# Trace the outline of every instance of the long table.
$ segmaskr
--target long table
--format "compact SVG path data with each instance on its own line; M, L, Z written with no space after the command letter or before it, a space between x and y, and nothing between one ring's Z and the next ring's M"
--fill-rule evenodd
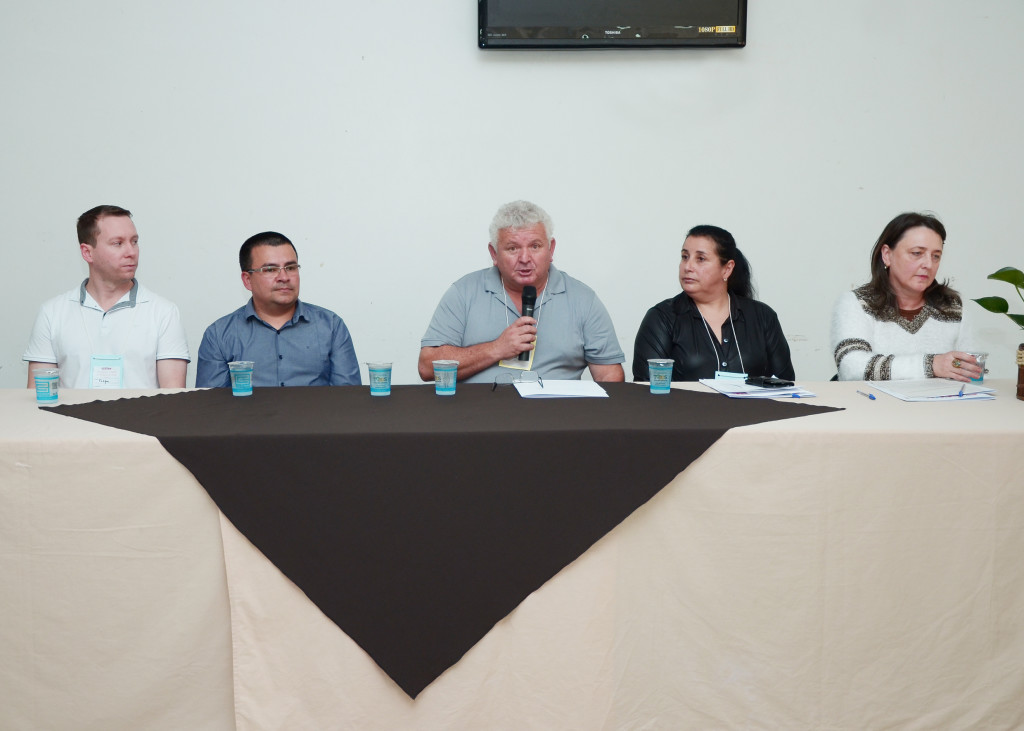
M820 404L844 407L845 411L733 429L659 493L503 619L455 665L412 700L220 515L199 484L150 437L38 412L29 391L0 391L0 583L5 620L0 633L0 686L0 727L279 728L859 728L889 726L1013 728L1024 722L1024 424L1024 404L1013 399L1013 383L995 382L1001 397L989 403L907 404L882 396L872 402L856 394L857 383L811 384ZM96 392L64 392L65 403L96 398Z

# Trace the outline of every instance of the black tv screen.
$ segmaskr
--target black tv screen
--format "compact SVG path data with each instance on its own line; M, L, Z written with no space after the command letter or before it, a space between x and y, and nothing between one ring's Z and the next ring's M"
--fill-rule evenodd
M696 46L742 47L746 42L746 0L479 0L479 28L478 43L480 48L606 48Z

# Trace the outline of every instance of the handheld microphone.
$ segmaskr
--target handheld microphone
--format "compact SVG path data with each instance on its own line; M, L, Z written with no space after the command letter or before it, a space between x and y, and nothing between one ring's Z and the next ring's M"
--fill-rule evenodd
M537 294L536 287L528 285L523 287L522 296L522 315L528 317L533 317ZM523 351L518 356L518 360L523 361L528 361L530 357L530 351Z

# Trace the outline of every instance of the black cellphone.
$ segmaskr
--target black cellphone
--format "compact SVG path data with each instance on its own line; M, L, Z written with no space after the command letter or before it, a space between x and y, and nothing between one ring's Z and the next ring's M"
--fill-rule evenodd
M776 388L791 387L795 385L793 381L783 379L772 376L762 376L758 377L750 377L746 379L745 384L765 388Z

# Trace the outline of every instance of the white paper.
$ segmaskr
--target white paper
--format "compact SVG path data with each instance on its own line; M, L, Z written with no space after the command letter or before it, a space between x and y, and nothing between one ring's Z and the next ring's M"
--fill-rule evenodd
M700 383L713 389L731 398L788 398L795 399L816 397L814 393L799 386L768 388L749 385L742 381L727 379L699 379Z
M575 397L597 397L606 398L609 394L594 381L568 380L549 380L545 379L542 386L539 382L518 382L514 384L521 397L526 398L552 398Z
M938 401L987 400L994 399L995 390L979 384L973 384L936 378L929 379L915 379L881 382L869 382L868 386L904 401L913 402Z

